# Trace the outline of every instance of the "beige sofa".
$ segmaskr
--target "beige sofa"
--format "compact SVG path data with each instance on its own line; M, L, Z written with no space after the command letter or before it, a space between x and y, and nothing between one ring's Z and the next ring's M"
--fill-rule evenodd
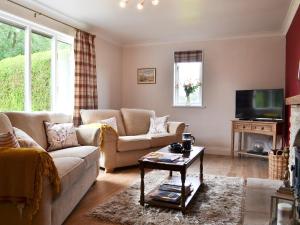
M117 123L118 135L114 132L110 131L104 134L104 141L100 153L100 166L106 170L106 172L111 172L116 168L132 165L136 165L138 163L138 159L148 153L175 142L180 142L182 134L185 128L185 124L181 122L168 122L168 133L164 134L148 135L148 132L150 124L150 117L154 116L156 112L149 110L123 108L120 110L81 110L81 117L84 125L81 127L86 127L86 124L94 123L100 120L116 117Z
M61 225L77 204L95 181L99 171L99 150L96 146L91 146L98 138L99 130L90 128L88 129L82 128L76 130L79 143L81 146L54 151L49 153L52 157L59 174L62 189L60 193L57 197L53 198L51 188L48 180L45 181L39 210L33 219L33 225ZM15 127L21 129L31 136L36 142L44 148L47 148L47 141L43 121L50 121L60 123L71 122L73 117L61 114L41 113L18 113L12 112L6 114L8 118L0 114L0 133L11 124ZM23 225L25 221L21 216L15 204L7 203L0 203L0 224L11 225Z

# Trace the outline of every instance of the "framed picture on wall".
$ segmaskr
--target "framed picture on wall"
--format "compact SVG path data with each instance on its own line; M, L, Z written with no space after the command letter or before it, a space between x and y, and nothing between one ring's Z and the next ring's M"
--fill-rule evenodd
M140 84L155 84L156 82L156 68L138 68L137 71L137 83Z

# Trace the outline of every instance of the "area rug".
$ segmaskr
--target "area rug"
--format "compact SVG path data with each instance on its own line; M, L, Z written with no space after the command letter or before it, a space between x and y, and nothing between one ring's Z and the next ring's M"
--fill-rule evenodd
M216 225L235 225L242 224L242 216L244 200L244 181L242 178L217 176L211 175L204 175L204 184L199 192L187 210L185 216L179 210L160 208L149 206L142 207L139 203L140 193L140 182L135 183L124 191L111 198L108 202L101 204L91 211L89 215L99 219L99 221L106 221L124 225L193 225L197 224ZM162 180L169 174L162 171L153 171L145 174L145 194L163 181ZM194 174L192 176L198 176Z

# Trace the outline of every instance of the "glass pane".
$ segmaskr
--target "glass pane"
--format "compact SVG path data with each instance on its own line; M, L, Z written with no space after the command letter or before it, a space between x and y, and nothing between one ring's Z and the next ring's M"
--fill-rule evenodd
M24 111L24 65L25 61L24 52L24 38L25 34L24 30L10 25L5 24L0 22L0 91L0 111Z
M42 111L44 110L49 111L51 108L51 99L50 95L51 91L51 38L35 33L32 33L31 46L31 62L32 84L32 111Z
M57 69L55 79L55 92L54 111L59 112L63 112L72 113L74 104L74 67L73 46L69 44L62 42L58 41L57 46Z
M176 74L177 72L175 83L175 105L184 105L188 104L193 105L200 105L202 104L201 100L202 86L202 63L196 62L189 63L191 62L187 63L177 63L176 66Z

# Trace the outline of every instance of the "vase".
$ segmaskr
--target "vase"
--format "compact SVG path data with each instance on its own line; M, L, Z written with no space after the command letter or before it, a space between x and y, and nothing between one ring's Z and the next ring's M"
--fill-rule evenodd
M189 95L187 96L186 97L186 105L190 105L190 95Z

